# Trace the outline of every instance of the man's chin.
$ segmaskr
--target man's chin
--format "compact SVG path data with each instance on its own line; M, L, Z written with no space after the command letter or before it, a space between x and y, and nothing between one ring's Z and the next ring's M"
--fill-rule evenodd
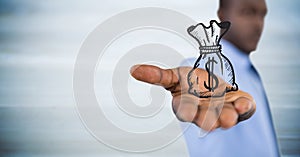
M257 49L257 43L251 42L253 43L249 43L246 47L246 48L245 52L249 54Z

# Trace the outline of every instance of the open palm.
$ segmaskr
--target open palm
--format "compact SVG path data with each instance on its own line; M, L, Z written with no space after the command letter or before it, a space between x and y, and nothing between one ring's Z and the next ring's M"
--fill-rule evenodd
M136 65L131 68L131 75L136 79L148 83L161 86L170 91L173 97L172 106L174 113L179 120L185 122L192 122L204 130L211 131L220 127L225 128L229 128L237 124L238 122L243 121L249 118L255 113L256 105L251 95L240 90L228 92L222 97L216 97L200 98L190 93L190 90L188 81L188 74L192 69L192 67L180 67L172 69L162 69L158 67L150 65ZM208 74L205 70L198 68L192 71L197 78L197 84L199 89L205 89L204 84ZM230 85L219 79L219 89L224 89L229 87Z

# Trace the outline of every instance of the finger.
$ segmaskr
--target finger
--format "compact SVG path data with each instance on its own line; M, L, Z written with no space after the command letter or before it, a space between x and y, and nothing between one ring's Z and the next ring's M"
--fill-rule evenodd
M238 90L239 91L231 92L227 93L225 96L225 101L228 102L232 102L235 108L239 115L238 122L246 120L250 118L255 112L256 108L256 104L254 100L251 95L242 91Z
M219 127L219 124L216 110L214 109L216 108L204 107L199 106L197 114L194 120L194 123L202 129L208 131L212 131Z
M239 98L243 97L248 99L254 103L254 100L251 95L247 93L240 90L235 91L227 92L225 95L225 101L228 102L233 102Z
M179 81L178 78L172 69L162 69L158 67L151 65L135 65L131 68L130 72L133 77L138 80L141 81L148 83L162 86L166 88L169 88L176 85Z
M194 100L196 99L189 98L192 96L183 97L179 97L181 96L173 98L172 104L173 110L173 111L178 119L181 121L186 122L193 122L198 111L198 103Z
M233 102L235 108L238 113L239 114L241 115L251 111L252 109L253 111L253 106L252 102L248 99L244 97L241 97L239 98Z
M239 114L238 122L243 121L248 119L254 114L256 109L256 105L255 105L254 101L250 101L249 99L244 97L242 97L238 98L235 102L234 100L234 106L236 110Z
M238 118L238 114L233 105L231 104L233 103L228 103L224 104L222 111L221 111L219 119L220 125L222 128L227 129L234 126L235 125L236 125Z

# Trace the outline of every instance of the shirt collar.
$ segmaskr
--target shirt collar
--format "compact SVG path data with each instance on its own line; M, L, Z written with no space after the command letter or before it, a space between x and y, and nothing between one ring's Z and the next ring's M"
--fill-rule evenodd
M243 52L231 43L228 41L223 39L220 43L221 43L222 47L222 53L224 53L224 55L230 59L230 61L236 64L238 64L238 66L242 66L244 68L248 68L252 66L249 55Z

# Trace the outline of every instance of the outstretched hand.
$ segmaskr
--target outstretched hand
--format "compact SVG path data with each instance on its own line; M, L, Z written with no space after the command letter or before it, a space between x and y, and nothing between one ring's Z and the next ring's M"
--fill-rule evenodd
M256 105L251 95L240 90L228 92L222 97L218 97L200 98L191 94L188 92L189 88L187 77L188 73L191 71L192 67L180 67L172 69L162 69L158 67L150 65L136 65L131 68L131 74L135 79L152 84L161 86L170 91L173 97L172 103L172 107L174 112L176 116L180 121L187 122L191 122L195 124L204 130L211 131L219 127L224 128L229 128L237 124L238 122L243 121L251 117L254 113L256 109ZM196 68L195 73L202 82L207 81L203 79L207 77L207 73L204 69ZM223 81L221 84L224 86L230 86Z

